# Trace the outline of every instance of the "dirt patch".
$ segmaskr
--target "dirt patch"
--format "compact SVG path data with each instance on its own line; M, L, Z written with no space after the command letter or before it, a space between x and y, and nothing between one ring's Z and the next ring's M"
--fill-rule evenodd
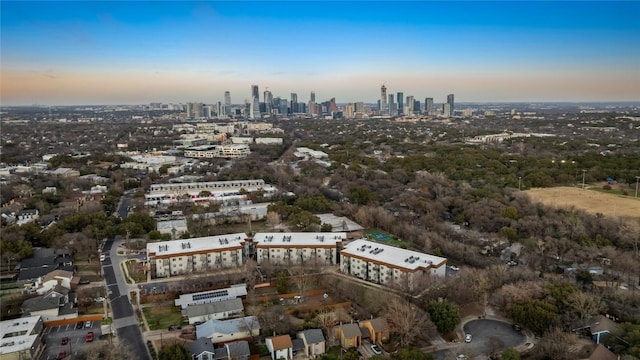
M551 188L533 189L525 191L532 200L537 202L541 202L546 205L557 207L569 207L573 206L578 209L581 209L593 214L600 213L609 216L613 216L635 218L640 218L640 198L604 193L592 190L569 187L557 187Z

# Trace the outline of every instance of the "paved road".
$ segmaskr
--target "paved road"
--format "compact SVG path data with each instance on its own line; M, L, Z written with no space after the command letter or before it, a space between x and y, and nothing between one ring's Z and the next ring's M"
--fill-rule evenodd
M102 263L106 286L108 290L107 294L111 305L114 323L118 339L121 344L125 344L131 348L137 359L142 360L149 360L151 359L131 303L129 299L129 287L125 280L119 263L126 258L117 254L117 246L121 241L119 236L106 240L103 251L106 255L105 259ZM133 192L126 193L117 210L118 217L126 217L128 205Z
M464 326L464 332L473 336L471 343L463 343L461 347L465 353L470 353L474 355L488 354L493 351L502 351L502 349L516 347L525 342L526 338L522 333L513 330L511 324L499 321L487 319L468 321Z

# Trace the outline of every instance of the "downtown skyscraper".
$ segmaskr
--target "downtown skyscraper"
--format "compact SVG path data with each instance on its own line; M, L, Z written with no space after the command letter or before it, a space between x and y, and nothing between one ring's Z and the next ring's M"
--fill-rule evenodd
M396 97L398 105L398 115L403 115L404 113L404 96L403 92L398 92Z
M381 114L388 114L387 94L387 90L385 85L383 84L381 87L380 107L380 109L379 109Z
M445 104L445 108L442 110L446 110L448 111L443 111L444 115L450 117L452 117L454 113L454 94L451 94L447 95L447 103Z

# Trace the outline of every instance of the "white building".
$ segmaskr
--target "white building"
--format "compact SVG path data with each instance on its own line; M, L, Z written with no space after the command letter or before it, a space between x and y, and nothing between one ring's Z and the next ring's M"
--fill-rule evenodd
M200 325L196 325L196 338L205 337L209 338L215 344L229 342L235 340L240 340L251 339L254 337L259 335L260 327L257 317L253 316L247 316L238 319L222 320L218 320L212 319Z
M265 339L265 343L271 355L272 360L293 360L293 346L292 341L290 335L281 335L279 336L269 337Z
M194 158L242 158L247 156L251 153L249 146L246 144L230 144L228 145L204 145L192 147L184 150L184 156Z
M224 201L234 198L240 200L246 198L245 194L255 192L263 192L265 196L271 196L277 192L277 188L271 185L267 184L261 179L253 180L239 180L186 183L154 184L150 186L149 190L145 196L145 205L149 206L162 205L166 205L183 201L193 202L214 201Z
M42 345L42 339L41 335L43 328L43 321L41 316L31 316L29 317L24 317L12 320L7 320L0 322L0 357L4 360L33 359L36 355Z
M182 310L183 317L187 317L189 324L201 323L212 319L221 320L227 319L242 314L244 307L241 299L238 298L208 303L203 304L189 305L186 309Z
M151 274L159 278L193 273L193 272L242 266L244 262L243 252L245 241L248 236L244 233L237 233L218 236L214 236L149 243L147 245L147 251Z
M39 278L35 283L36 291L37 295L44 295L50 290L54 288L59 285L67 289L67 290L71 290L71 286L73 279L73 272L69 271L61 270L54 270L44 276Z
M341 263L340 267L342 272L365 280L387 285L394 284L400 284L406 281L411 289L416 278L423 275L431 274L439 276L445 276L447 259L440 257L365 240L360 239L347 244L341 252Z
M235 284L228 288L180 295L178 299L174 300L175 306L179 306L183 310L192 305L203 304L228 300L242 297L247 295L246 284Z
M284 265L297 264L322 265L334 265L338 263L338 253L342 242L346 240L347 236L345 232L329 233L259 233L255 234L254 239L258 263L267 263Z

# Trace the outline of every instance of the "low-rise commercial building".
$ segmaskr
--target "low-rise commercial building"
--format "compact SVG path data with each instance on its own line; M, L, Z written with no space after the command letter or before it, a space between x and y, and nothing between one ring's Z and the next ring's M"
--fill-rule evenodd
M41 316L29 316L11 320L0 321L0 357L4 360L34 359L43 346L42 341L43 320Z

